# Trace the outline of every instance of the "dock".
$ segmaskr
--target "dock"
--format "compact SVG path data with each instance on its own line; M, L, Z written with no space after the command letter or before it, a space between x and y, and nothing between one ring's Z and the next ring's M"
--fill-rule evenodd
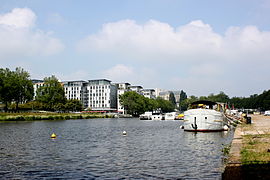
M236 127L233 140L232 141L228 160L223 174L222 175L222 180L228 180L228 179L232 180L237 179L237 180L254 179L270 179L270 161L265 162L260 160L255 162L247 163L243 162L243 158L241 158L241 152L246 144L245 137L249 137L255 139L263 139L264 143L263 150L265 153L268 161L270 157L270 116L258 115L249 115L251 118L251 124L245 124L244 122ZM255 146L257 146L254 142ZM254 152L257 153L257 151Z

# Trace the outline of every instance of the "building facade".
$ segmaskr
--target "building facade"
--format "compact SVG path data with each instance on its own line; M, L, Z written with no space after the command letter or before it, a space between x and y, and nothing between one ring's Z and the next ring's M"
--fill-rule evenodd
M84 92L83 94L84 88L85 86L83 85L87 82L83 81L67 81L62 83L64 84L65 95L68 100L77 99L75 100L80 100L82 103L84 100L83 96Z
M126 92L131 91L130 88L130 84L128 83L117 83L115 84L117 88L117 109L118 113L122 114L126 114L125 109L121 104L120 101L120 95L122 95Z
M43 86L44 86L44 81L42 80L32 80L34 92L34 100L36 98L37 94L37 89Z
M141 92L143 88L142 86L131 86L129 87L131 91L137 92L137 93L142 95L142 92Z
M63 87L65 92L65 95L68 100L73 100L73 99L81 101L83 105L84 109L90 109L94 111L116 111L122 114L125 114L125 108L121 105L119 96L129 91L133 91L148 98L152 98L153 99L157 97L155 89L145 89L141 86L132 86L128 83L118 83L112 84L110 80L104 79L98 79L94 80L82 81L84 80L76 81L66 81L62 82ZM44 86L44 81L40 80L32 80L34 85L34 92L35 96L38 88Z
M96 79L98 80L80 81L66 81L62 83L65 93L65 95L68 100L72 100L73 99L81 101L83 105L84 109L90 108L91 110L106 111L116 111L117 109L117 89L116 85L112 84L111 81L104 79ZM34 98L36 97L36 93L38 88L43 86L44 82L41 80L32 80L34 88Z
M141 91L142 95L146 97L151 99L155 99L156 98L155 94L155 90L153 89L142 89Z
M111 85L111 81L104 79L99 79L97 80L89 80L87 84L86 92L88 95L88 106L86 107L90 107L93 110L116 111L117 109L117 89L116 85L112 84Z

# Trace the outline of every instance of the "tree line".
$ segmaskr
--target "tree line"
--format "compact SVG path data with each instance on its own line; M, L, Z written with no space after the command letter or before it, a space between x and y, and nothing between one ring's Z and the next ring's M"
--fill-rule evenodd
M194 96L186 97L180 101L179 108L183 111L187 109L189 104L195 101L200 100L207 100L215 102L227 103L229 107L229 108L242 109L257 109L258 111L262 111L269 110L270 108L270 90L267 90L260 94L255 94L248 97L233 97L231 98L223 92L222 91L218 94L214 95L215 94L211 94L208 96L204 96L198 97Z
M127 113L132 115L133 116L138 116L141 114L142 114L147 111L154 111L169 112L174 111L175 106L171 101L165 100L159 97L155 99L153 99L147 98L142 95L141 95L136 92L132 91L128 91L123 94L119 96L121 105L122 105L127 112Z
M81 102L78 100L66 100L64 89L62 85L55 76L47 77L44 78L44 85L37 89L35 100L34 97L34 90L32 81L30 78L30 74L23 69L19 67L17 67L14 72L7 68L6 69L0 68L0 100L4 105L4 111L34 110L39 110L60 111L64 112L69 111L79 111L83 109Z
M36 96L34 100L34 90L32 81L28 72L18 66L13 72L7 68L6 69L0 68L0 101L4 106L4 111L12 110L16 111L21 110L38 110L61 111L80 111L83 107L80 100L67 100L63 86L55 76L47 77L44 78L44 85L37 89ZM188 107L189 104L197 100L210 100L210 101L227 103L231 107L242 109L240 108L249 109L257 109L261 111L270 110L270 89L260 94L255 94L248 97L233 97L231 98L223 92L215 95L211 94L208 96L195 97L197 96L189 96L181 89L179 103L178 107L180 111L185 111ZM176 107L176 100L174 94L170 91L169 97L169 101L163 99L159 97L152 99L147 98L135 92L130 91L120 96L120 102L130 114L138 116L146 111L160 110L164 112L168 112L173 111Z

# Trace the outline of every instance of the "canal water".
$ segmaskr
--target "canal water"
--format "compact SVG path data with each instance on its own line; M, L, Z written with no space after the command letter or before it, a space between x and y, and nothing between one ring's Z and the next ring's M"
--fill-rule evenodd
M144 121L134 118L127 119L100 119L78 120L54 121L16 122L10 122L0 123L0 179L221 179L222 170L224 157L222 151L223 146L231 142L233 132L201 133L184 132L180 127L183 123L180 121ZM53 132L57 134L57 139L51 139L50 136ZM126 136L121 135L123 131L127 132Z

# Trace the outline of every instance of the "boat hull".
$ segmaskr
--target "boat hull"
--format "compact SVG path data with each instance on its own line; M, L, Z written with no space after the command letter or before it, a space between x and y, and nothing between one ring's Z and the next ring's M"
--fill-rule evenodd
M184 129L185 131L202 132L212 132L223 131L224 129L224 125L226 125L226 118L223 113L212 109L191 109L184 112Z
M151 118L151 120L164 120L164 117L161 115L152 115Z

